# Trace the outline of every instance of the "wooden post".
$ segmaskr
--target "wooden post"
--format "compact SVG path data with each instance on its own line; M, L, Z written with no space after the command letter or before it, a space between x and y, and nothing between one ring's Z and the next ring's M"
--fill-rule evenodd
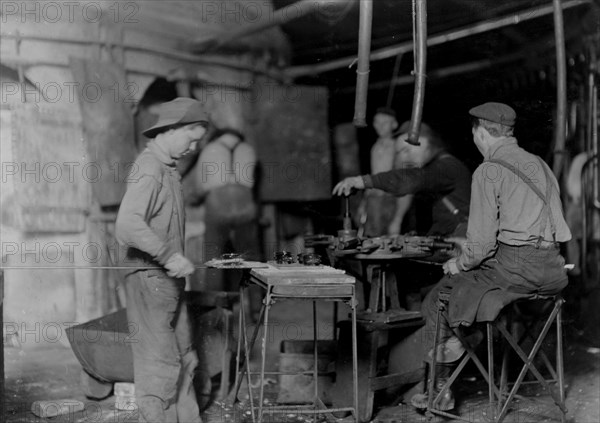
M3 341L0 347L0 412L0 417L2 421L5 421L6 412L5 405L4 382L4 333L3 336ZM4 271L0 269L0 323L3 329L3 309L4 287Z

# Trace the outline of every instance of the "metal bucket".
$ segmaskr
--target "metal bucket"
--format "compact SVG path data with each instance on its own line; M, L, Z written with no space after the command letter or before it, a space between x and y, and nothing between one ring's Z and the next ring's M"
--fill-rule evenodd
M67 329L67 335L73 351L82 366L84 371L96 379L103 382L133 382L133 357L131 347L131 342L135 342L135 333L130 334L128 324L126 309L122 309L107 315Z

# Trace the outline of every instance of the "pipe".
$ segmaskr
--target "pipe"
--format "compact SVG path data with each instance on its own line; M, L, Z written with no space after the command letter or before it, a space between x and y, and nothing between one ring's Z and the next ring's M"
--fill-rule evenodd
M353 122L356 127L366 127L366 112L369 76L369 61L371 42L371 36L373 9L373 5L372 0L360 0L359 42L358 49L358 57L356 90L355 101L355 109Z
M564 23L561 0L553 0L554 14L553 12L556 54L557 76L557 109L555 131L555 154L560 151L560 155L556 156L553 165L553 170L555 175L559 175L565 158L562 154L565 145L566 131L566 59L565 46Z
M277 10L268 16L268 18L252 24L247 24L225 34L219 34L206 39L199 39L192 42L192 48L195 53L202 53L211 50L215 50L237 39L280 25L309 14L323 7L329 8L326 10L331 12L330 8L333 2L342 5L346 5L348 0L301 0Z
M599 152L598 125L597 117L598 115L598 96L596 80L596 76L598 71L597 58L594 42L590 42L590 54L589 61L590 65L589 72L589 78L590 102L588 110L589 110L589 122L590 126L589 137L589 147L588 151L591 151L592 156L598 157ZM593 206L598 209L600 209L600 204L599 169L600 164L598 160L596 160L593 165L593 187L594 191L593 198Z
M587 110L586 133L585 150L590 152L593 148L593 126L596 122L595 116L593 114L593 99L594 101L593 93L596 82L595 78L597 70L595 46L593 42L590 42L589 47L589 56L588 60L589 64L588 74L587 95L588 93L587 104Z
M581 260L582 274L584 277L584 289L586 286L585 279L588 274L587 267L588 237L588 208L587 199L589 187L588 184L589 177L587 174L589 166L598 165L598 156L596 155L588 158L582 167L581 176L581 181L582 193L581 197L582 201L582 232L581 255ZM593 231L593 213L592 216L592 233Z
M593 166L593 187L594 191L593 200L593 205L595 208L600 210L600 202L599 171L600 161L598 160L599 154L598 124L597 120L598 112L597 104L598 102L598 98L597 85L595 85L593 89L592 112L593 119L592 136L592 154L596 159Z
M549 14L553 13L553 6L543 6L541 7L533 8L501 18L497 18L477 23L467 27L449 31L430 37L427 42L428 47L439 45L449 42L508 26L517 24ZM287 68L286 75L292 78L322 73L349 66L357 59L353 56L331 61L316 65L305 65ZM371 62L386 59L404 53L412 51L413 47L412 41L407 41L396 45L373 51L370 58ZM565 9L591 4L591 0L572 0L563 2L562 8Z
M407 142L414 145L419 145L419 135L421 122L425 91L427 47L427 0L413 0L413 6L416 10L416 14L414 22L415 28L415 51L415 82L411 120L410 128L408 132Z

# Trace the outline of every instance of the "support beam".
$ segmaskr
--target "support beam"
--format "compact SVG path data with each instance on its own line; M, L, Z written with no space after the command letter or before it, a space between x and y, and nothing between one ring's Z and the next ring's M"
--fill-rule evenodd
M447 42L498 29L507 26L514 25L546 15L552 14L554 9L552 5L539 7L533 8L504 17L487 20L461 29L448 31L428 38L427 46L430 47L443 44ZM305 65L288 68L286 75L292 78L296 78L309 75L314 75L345 67L351 66L357 59L353 56L335 60L317 65ZM373 51L370 58L371 61L377 61L393 57L413 50L413 45L412 40L392 46ZM566 9L591 4L591 0L569 0L562 2L562 10Z

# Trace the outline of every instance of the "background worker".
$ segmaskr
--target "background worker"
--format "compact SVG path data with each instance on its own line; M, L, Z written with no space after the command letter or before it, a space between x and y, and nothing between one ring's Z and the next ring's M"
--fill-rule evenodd
M201 152L196 167L191 175L195 180L198 191L190 202L194 204L203 204L205 208L204 258L208 260L221 257L222 253L240 253L248 260L260 260L260 246L258 228L258 203L255 193L257 162L256 152L252 146L246 142L241 132L227 128L217 130L212 139ZM213 290L236 290L237 286L228 286L224 279L222 271L210 269L206 282ZM237 284L240 278L234 278L231 282Z
M372 188L366 190L358 213L360 223L361 235L368 237L376 237L388 235L399 234L402 221L411 204L411 195L399 197L379 189ZM393 135L398 128L396 113L393 109L386 107L381 107L376 110L373 120L373 127L378 137L370 152L370 165L371 173L379 173L389 171L399 166L403 161L399 156L396 146L396 141Z

